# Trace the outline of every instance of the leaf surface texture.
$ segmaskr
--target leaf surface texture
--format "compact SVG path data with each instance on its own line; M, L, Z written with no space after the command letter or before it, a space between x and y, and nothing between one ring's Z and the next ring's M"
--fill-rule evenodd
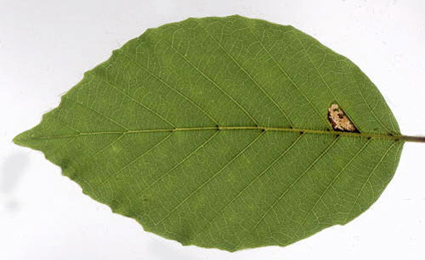
M403 142L384 137L400 134L397 122L379 91L363 72L349 60L324 46L316 40L295 28L237 16L220 18L189 19L148 30L113 53L110 59L85 74L83 80L63 96L59 107L44 115L39 125L15 138L15 143L42 151L48 159L62 168L63 172L82 187L84 193L111 207L113 211L136 219L146 230L183 243L232 251L268 245L287 245L336 224L345 224L369 208L377 199L393 176L401 153ZM358 133L337 132L332 127L327 115L330 104L338 104L356 127Z

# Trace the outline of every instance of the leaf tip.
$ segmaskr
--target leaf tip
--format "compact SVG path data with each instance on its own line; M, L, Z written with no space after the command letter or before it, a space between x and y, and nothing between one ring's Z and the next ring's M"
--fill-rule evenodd
M12 142L17 145L21 145L21 134L20 134L16 136L12 139Z
M26 132L23 132L14 137L12 140L13 143L20 146L26 146L27 142L25 142L29 139L28 132L29 131L24 131Z

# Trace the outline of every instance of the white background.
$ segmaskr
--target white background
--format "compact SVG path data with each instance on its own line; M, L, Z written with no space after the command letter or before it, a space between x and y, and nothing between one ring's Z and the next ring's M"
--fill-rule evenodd
M299 1L267 0L251 1L221 0L196 1L158 0L111 1L99 0L28 0L12 1L0 0L0 260L29 259L33 260L68 259L106 260L111 259L183 259L187 260L202 259L339 259L425 259L425 144L406 143L396 176L376 204L367 212L344 227L338 226L323 231L310 238L284 248L274 247L245 250L234 253L192 246L184 247L177 243L146 232L134 220L112 213L109 208L83 195L79 186L60 174L60 169L44 159L41 153L16 146L10 141L15 135L39 123L42 114L57 106L61 95L82 79L83 73L109 57L112 51L149 28L191 17L241 15L268 20L280 24L290 24L312 35L329 47L353 60L373 80L385 97L396 117L404 134L425 134L425 0L379 0Z

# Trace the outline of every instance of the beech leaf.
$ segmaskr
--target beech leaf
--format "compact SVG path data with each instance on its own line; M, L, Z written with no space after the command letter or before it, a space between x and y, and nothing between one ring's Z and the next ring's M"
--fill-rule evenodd
M63 174L79 184L85 194L109 206L115 212L135 219L148 231L184 244L216 248L232 251L270 245L286 246L333 225L348 223L370 207L379 197L393 176L405 141L424 141L419 137L403 136L391 111L379 91L365 74L351 61L329 49L310 36L294 28L239 16L190 19L148 30L139 37L128 42L105 62L85 73L83 80L64 95L58 107L44 115L41 124L15 137L14 143L43 152L48 160L61 167Z

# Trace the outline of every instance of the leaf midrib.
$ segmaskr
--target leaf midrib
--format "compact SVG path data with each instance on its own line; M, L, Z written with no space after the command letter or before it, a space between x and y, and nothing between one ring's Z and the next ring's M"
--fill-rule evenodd
M323 135L332 135L362 138L369 138L400 141L425 142L425 138L421 137L401 135L370 133L347 132L337 131L306 129L297 128L279 127L255 126L203 126L199 127L179 127L169 128L147 129L138 129L119 131L105 131L85 132L81 132L77 134L42 136L33 136L23 139L51 139L72 138L99 135L111 135L116 134L120 135L150 133L170 132L191 131L209 131L213 130L222 131L257 131L278 132L299 133Z

